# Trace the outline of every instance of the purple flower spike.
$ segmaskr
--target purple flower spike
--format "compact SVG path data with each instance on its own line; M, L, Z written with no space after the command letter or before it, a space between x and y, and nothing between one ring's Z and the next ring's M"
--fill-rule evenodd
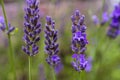
M74 14L73 14L71 18L72 22L72 46L71 44L72 50L75 54L72 55L72 58L75 60L72 62L72 66L75 67L73 68L79 72L85 69L87 64L86 58L85 55L86 46L88 43L86 36L86 33L85 32L87 27L86 26L84 23L85 16L80 14L79 10L76 10Z
M55 31L55 23L50 16L47 16L46 19L46 23L45 27L46 25L45 34L45 51L48 55L48 58L46 59L47 63L51 65L51 66L55 66L54 67L60 63L60 57L57 55L59 51L58 46L59 48L59 46L57 42L57 33L58 33L56 29Z
M118 36L120 28L120 3L116 6L115 7L112 13L112 19L110 25L108 29L107 34L110 38L116 38Z
M33 56L38 53L39 47L37 45L38 41L39 43L40 37L39 35L41 31L41 23L39 21L40 16L39 13L39 6L38 8L39 3L38 5L39 1L38 3L37 0L26 0L27 4L27 7L25 9L25 13L24 20L25 18L24 25L24 35L23 39L26 45L22 47L23 51L30 56Z

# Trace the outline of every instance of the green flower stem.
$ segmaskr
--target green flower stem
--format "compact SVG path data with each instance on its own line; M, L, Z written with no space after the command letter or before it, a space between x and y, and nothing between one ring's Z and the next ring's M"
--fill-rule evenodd
M79 74L78 79L79 80L86 80L85 77L85 71L82 71L77 74Z
M82 72L78 72L77 77L77 79L75 80L82 80L81 73Z
M31 56L28 56L29 68L28 67L29 71L29 80L31 80Z
M12 47L11 37L9 33L8 35L8 39L9 45L9 56L8 54L10 63L10 68L12 75L13 79L12 77L12 80L16 80L16 76L15 65L14 56L13 52ZM4 15L6 27L7 31L8 29L8 23L6 14L4 6L4 4L3 0L0 0L2 8L2 10Z
M51 67L52 69L53 80L56 80L56 75L55 74L54 67Z

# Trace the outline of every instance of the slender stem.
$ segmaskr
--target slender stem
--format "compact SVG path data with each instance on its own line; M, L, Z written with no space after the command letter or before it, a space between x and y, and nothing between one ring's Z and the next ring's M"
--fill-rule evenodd
M10 71L11 69L13 79L11 80L16 80L16 76L15 65L14 56L13 52L12 47L11 37L9 33L8 35L8 39L9 45L9 53L8 57L9 55L10 67ZM9 28L8 27L8 23L6 14L4 6L4 4L3 0L0 0L2 8L3 13L4 15L6 27L7 31Z
M81 73L82 72L78 72L78 80L82 80Z
M4 6L4 4L3 0L1 0L1 4L3 13L4 15L6 25L7 31L8 29L8 23L6 14Z
M54 67L51 67L52 69L53 80L56 80L56 75L55 74Z
M29 80L31 80L31 58L32 57L28 56L29 68Z
M84 77L85 79L84 75L85 77L85 71L81 71L83 72L79 72L79 79L77 80L85 80Z
M79 80L83 80L82 72L79 72L80 77Z

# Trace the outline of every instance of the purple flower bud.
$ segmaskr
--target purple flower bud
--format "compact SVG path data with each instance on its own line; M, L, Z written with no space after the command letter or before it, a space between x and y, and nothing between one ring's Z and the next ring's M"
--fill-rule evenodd
M31 47L31 49L26 48L22 48L24 49L22 50L30 56L33 56L38 53L39 47L37 45L37 41L38 43L40 39L39 35L41 31L41 23L39 21L39 15L40 17L39 12L38 4L37 0L26 0L27 4L27 7L25 9L25 13L24 20L25 18L24 27L24 35L23 39L26 45L23 47Z
M4 17L0 16L0 23L4 23Z
M22 46L22 49L26 54L31 55L31 54L28 48L27 49L27 45L26 47Z
M72 56L73 59L76 59L78 55L79 54L75 54L75 52Z
M0 29L3 31L5 31L6 27L5 24L4 19L1 15L0 17Z
M75 18L72 14L71 19L74 24L75 22Z
M59 64L60 62L60 57L57 55L51 55L53 56L48 56L47 60L46 58L47 63L53 66L55 66Z
M80 59L79 60L81 69L84 70L86 68L87 62L85 58L85 55L84 54L80 54L79 57Z
M37 38L36 36L36 40L35 38L34 43L38 42L40 39L39 35Z
M4 33L5 29L7 32L7 34L9 34L14 31L15 27L12 27L9 23L8 26L8 30L7 30L5 22L4 17L1 17L0 15L0 31L1 29Z
M15 29L15 27L10 26L10 27L7 33L8 34L14 31Z
M80 71L85 69L87 65L87 60L86 62L85 55L83 54L73 54L72 58L75 60L72 62L72 66L78 71L80 72Z

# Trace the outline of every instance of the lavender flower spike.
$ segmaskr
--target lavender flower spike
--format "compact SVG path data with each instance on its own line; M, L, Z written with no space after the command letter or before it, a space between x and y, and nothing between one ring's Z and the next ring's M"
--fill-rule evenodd
M107 35L111 38L116 38L118 36L120 28L120 2L119 4L115 6L115 8L112 13L112 20L110 24L109 28L107 32Z
M52 17L48 16L46 18L46 22L47 22L45 26L46 26L45 33L45 50L48 55L47 59L46 60L48 64L55 67L56 65L60 63L60 57L57 55L59 51L58 46L59 48L59 46L57 42L57 33L58 33L55 29L55 22L50 18Z
M40 38L39 33L40 35L41 29L41 23L39 22L39 18L40 18L38 5L39 5L37 1L38 0L27 0L27 7L25 9L25 13L24 20L25 18L24 27L24 35L23 39L26 45L22 47L23 51L30 56L33 56L38 53L39 46L38 48L37 43L38 41L39 43Z
M85 30L86 32L86 25L84 24L84 20L85 16L80 14L79 10L76 10L74 14L73 14L71 18L72 20L72 47L71 45L72 49L72 50L74 53L72 57L74 60L72 63L72 64L76 71L77 70L79 73L82 69L83 70L86 68L87 64L86 55L85 57L86 44L88 44L88 41L87 40Z

